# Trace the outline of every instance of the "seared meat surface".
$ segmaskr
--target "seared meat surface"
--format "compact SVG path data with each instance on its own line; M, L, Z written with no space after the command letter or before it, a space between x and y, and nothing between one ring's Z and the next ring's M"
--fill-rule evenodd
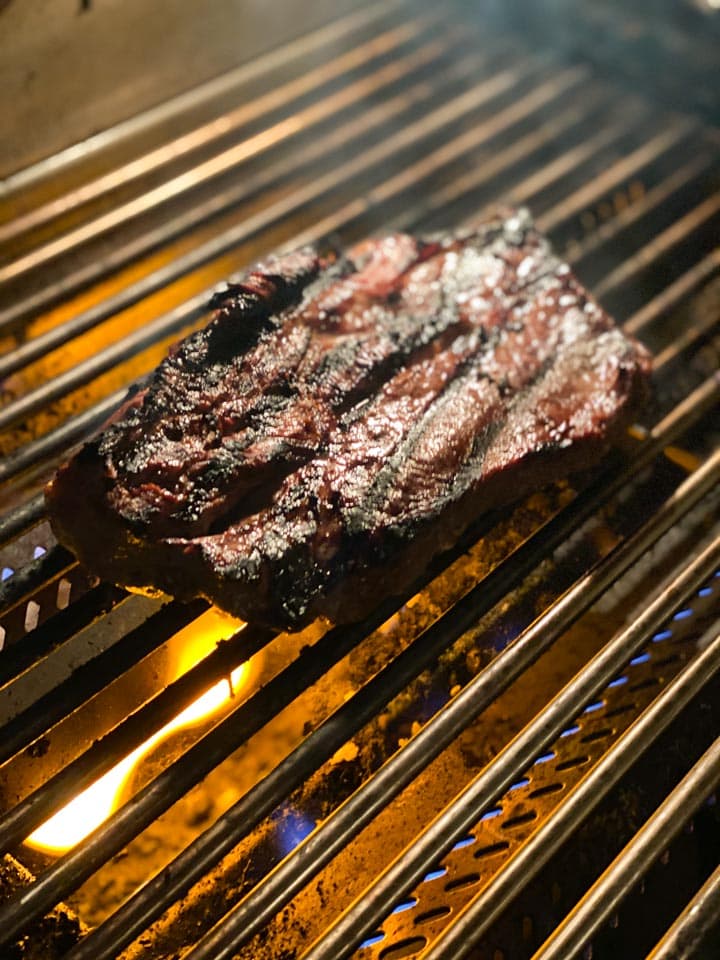
M483 511L500 505L597 460L626 427L644 393L651 362L644 348L624 336L551 251L524 211L496 214L471 231L421 240L401 233L366 241L340 256L307 249L269 260L213 299L214 316L206 328L182 341L142 387L129 397L104 431L58 472L46 493L51 519L58 538L99 575L131 587L157 587L184 599L201 594L237 616L281 628L297 629L319 614L336 621L355 619L385 595L402 590Z

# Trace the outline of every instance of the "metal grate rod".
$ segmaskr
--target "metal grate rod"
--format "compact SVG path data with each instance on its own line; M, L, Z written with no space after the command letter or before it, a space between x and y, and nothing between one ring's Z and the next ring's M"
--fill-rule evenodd
M411 762L413 751L406 748L407 762L402 755L387 765L387 774L374 781L374 790L367 786L357 793L361 796L370 795L366 809L357 801L349 801L306 840L287 861L258 886L223 922L223 933L209 940L197 958L213 956L220 944L236 950L241 939L243 943L304 884L354 834L395 791L394 785L398 776L405 779L397 768ZM619 567L607 560L598 570L579 581L557 604L490 665L467 689L462 696L471 702L480 690L483 697L497 695L519 672L513 661L517 657L525 668L581 612L587 600L587 606L644 550L637 551L643 534L638 540L625 542L611 557ZM421 759L435 753L434 738L435 722L441 729L444 722L454 729L454 711L461 709L451 704L417 736L420 742L413 748ZM330 954L339 941L334 939ZM608 565L615 576L609 576ZM628 561L621 564L620 556Z
M541 751L546 743L559 733L573 720L596 691L612 679L632 655L667 618L686 594L716 568L720 555L719 538L695 561L666 585L665 590L635 621L632 626L615 637L485 769L433 823L418 839L413 846L396 860L355 904L346 911L307 954L306 960L339 960L348 956L366 933L375 927L414 886L453 843L463 836L486 808L507 788ZM227 960L247 938L245 911L235 907L188 956L188 960ZM322 826L297 848L294 857L302 847L309 872L317 854L313 838L323 830ZM542 637L541 627L547 615L537 622L535 637ZM583 585L588 590L594 578L588 577ZM555 607L562 607L564 598ZM575 588L565 596L575 594Z
M120 188L126 190L128 185L217 141L241 132L244 127L280 108L285 107L361 66L367 65L432 29L434 19L426 16L395 25L325 62L320 69L309 71L191 130L158 147L19 216L0 226L0 245L5 243ZM284 134L290 136L311 124L332 115L334 107L348 103L357 89L361 94L373 92L374 86L365 91L366 79L356 83L344 83L341 93L323 97L313 105L230 148L217 155L209 165L196 166L198 184L263 149L264 139L274 143ZM167 182L171 192L189 188L188 182L175 179Z
M9 901L0 911L0 927L5 942L17 936L31 920L39 916L74 889L204 776L263 724L268 709L274 712L291 701L359 642L367 631L367 623L352 628L330 630L314 647L223 720L91 835L86 841L57 861L34 885L23 892L22 898ZM623 553L629 562L638 556L713 486L720 468L720 452L684 482L659 511L625 546ZM382 623L382 610L376 615Z
M698 955L697 951L711 932L716 929L720 918L720 867L718 867L690 902L665 935L648 956L646 960L687 960Z
M407 0L381 0L344 16L319 29L303 35L197 86L190 90L115 125L9 176L0 186L0 195L4 199L13 193L32 188L47 178L55 178L65 170L74 166L80 158L92 157L159 126L169 124L173 118L229 94L237 87L285 65L290 59L307 57L326 44L333 49L341 39L386 17L388 11L408 6Z
M615 163L598 177L590 181L552 210L538 218L538 227L548 233L589 207L610 190L618 186L654 161L661 155L681 143L694 131L698 129L697 122L684 119L663 130L654 137Z
M671 248L694 233L702 224L716 215L720 210L720 192L719 190L698 204L660 233L655 236L637 253L620 264L593 289L598 297L604 297L627 281L642 269L649 266L657 259Z
M720 780L720 738L718 738L654 813L620 854L534 955L533 960L573 960L606 920L612 915L624 897L688 822Z
M257 233L367 172L368 168L381 163L403 148L449 123L538 72L538 67L526 65L521 69L509 69L493 73L462 94L449 100L367 149L361 150L334 168L241 222L104 301L104 307L114 313L183 275L222 255ZM442 89L452 83L466 80L478 70L477 54L469 54L453 61L442 73L441 82L430 85L426 78L415 82L411 87L370 109L306 150L301 157L301 166L325 155L330 148L347 150L355 137L392 121L411 107L437 99ZM131 243L116 246L100 260L94 259L66 277L47 285L45 296L54 301L95 280L195 225L199 215L192 209L185 214L175 217ZM223 211L244 198L249 188L254 193L275 183L278 178L296 172L298 165L297 157L293 155L286 160L259 172L252 180L244 179L206 202L201 220ZM0 330L18 323L17 311L26 312L26 306L20 303L4 314L0 313ZM33 312L43 306L33 303Z

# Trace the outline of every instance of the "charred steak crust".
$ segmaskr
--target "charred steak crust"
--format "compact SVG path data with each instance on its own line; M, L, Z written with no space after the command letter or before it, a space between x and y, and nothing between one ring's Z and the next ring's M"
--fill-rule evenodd
M625 429L644 394L651 360L642 346L624 336L553 253L525 211L503 211L467 232L421 240L401 233L362 243L343 254L322 255L310 248L271 259L213 298L214 315L206 328L179 343L143 386L134 391L101 433L60 469L45 494L57 538L99 575L132 588L158 587L182 599L203 595L240 618L295 630L321 614L337 622L358 618L384 596L404 590L479 514L597 461Z

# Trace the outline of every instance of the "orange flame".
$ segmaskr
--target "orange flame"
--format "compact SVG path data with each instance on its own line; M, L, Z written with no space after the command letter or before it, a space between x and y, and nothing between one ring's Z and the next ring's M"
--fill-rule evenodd
M27 844L44 852L58 855L74 847L102 823L120 804L124 788L133 770L152 747L175 731L198 722L216 711L233 696L235 691L247 681L250 670L249 661L237 667L229 676L216 683L153 735L41 825L26 840ZM214 648L217 642L235 633L242 623L212 608L178 634L175 639L181 641L176 677L188 671Z

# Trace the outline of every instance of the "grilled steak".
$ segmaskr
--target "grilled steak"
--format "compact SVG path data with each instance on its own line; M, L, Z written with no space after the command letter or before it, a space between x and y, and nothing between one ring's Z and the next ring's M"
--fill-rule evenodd
M131 395L101 434L62 467L46 492L56 536L96 573L130 587L156 587L182 598L203 595L238 617L282 628L297 629L319 614L337 622L358 618L384 595L406 589L437 552L447 548L478 515L596 461L625 428L643 394L651 362L645 350L619 332L521 212L497 213L472 231L420 240L401 233L363 243L341 256L308 249L271 259L215 297L210 325L179 343L143 386Z

